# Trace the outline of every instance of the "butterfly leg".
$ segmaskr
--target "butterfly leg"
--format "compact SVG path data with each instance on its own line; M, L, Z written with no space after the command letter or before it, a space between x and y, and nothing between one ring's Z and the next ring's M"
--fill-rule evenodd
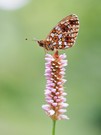
M44 48L44 51L46 55L48 51Z

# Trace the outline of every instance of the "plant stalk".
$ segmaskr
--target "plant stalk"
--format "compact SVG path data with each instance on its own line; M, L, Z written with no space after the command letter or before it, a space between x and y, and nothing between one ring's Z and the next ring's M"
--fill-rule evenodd
M52 135L55 135L55 130L56 124L56 120L53 120L53 124Z

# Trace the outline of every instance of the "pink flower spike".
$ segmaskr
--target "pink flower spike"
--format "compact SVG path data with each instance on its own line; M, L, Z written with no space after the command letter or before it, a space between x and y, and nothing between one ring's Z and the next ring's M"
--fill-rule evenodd
M52 104L55 108L57 105L57 103L52 103Z
M65 96L68 94L64 92L63 91L62 95Z
M50 116L54 115L55 113L55 111L53 110L49 110L48 112Z
M61 107L67 108L66 107L69 105L66 103L61 103Z
M52 88L51 91L55 93L56 91L56 89Z
M65 115L60 115L60 120L68 119L66 120L70 119Z
M60 109L59 111L60 113L64 113L68 110L64 109Z
M66 58L66 54L64 54L60 55L61 60L62 59L65 59Z
M42 108L46 111L50 110L49 109L49 105L43 105Z
M66 111L66 107L69 105L66 102L66 98L64 96L68 95L64 92L64 88L63 85L66 81L66 79L64 79L65 72L65 68L64 68L67 64L67 60L65 60L66 56L65 54L58 55L58 54L56 51L55 54L53 56L49 54L46 54L45 61L46 59L45 70L46 82L45 99L47 103L47 104L42 106L43 109L50 118L54 120L60 120L67 119L69 118L65 115L64 114Z
M65 72L63 71L60 72L61 75L65 75Z

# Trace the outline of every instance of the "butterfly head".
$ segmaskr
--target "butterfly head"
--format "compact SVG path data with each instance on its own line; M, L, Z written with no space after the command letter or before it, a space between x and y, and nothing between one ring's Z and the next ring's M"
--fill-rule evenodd
M48 46L50 44L45 40L41 40L36 42L40 45L38 46L40 46L44 48L46 50L50 50Z
M36 42L39 44L39 46L44 47L44 41L42 40Z

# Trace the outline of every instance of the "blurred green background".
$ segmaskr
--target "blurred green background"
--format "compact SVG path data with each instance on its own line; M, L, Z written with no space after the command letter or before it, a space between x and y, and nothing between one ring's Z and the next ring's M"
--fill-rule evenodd
M69 50L61 51L61 53L66 53L68 57L68 66L66 72L66 77L65 77L68 81L65 85L65 90L68 94L67 101L69 105L67 113L70 119L69 121L58 121L56 129L56 135L101 135L101 1L87 0L83 1L79 0L37 0L33 0L21 8L14 10L8 10L0 9L0 135L51 135L52 122L50 118L48 118L42 109L41 106L45 103L44 98L44 92L46 80L44 74L45 62L44 58L45 54L44 50L37 45L33 40L33 36L39 39L44 39L53 27L64 17L72 13L77 14L80 20L80 29L78 37L75 46ZM25 38L29 38L26 42Z

